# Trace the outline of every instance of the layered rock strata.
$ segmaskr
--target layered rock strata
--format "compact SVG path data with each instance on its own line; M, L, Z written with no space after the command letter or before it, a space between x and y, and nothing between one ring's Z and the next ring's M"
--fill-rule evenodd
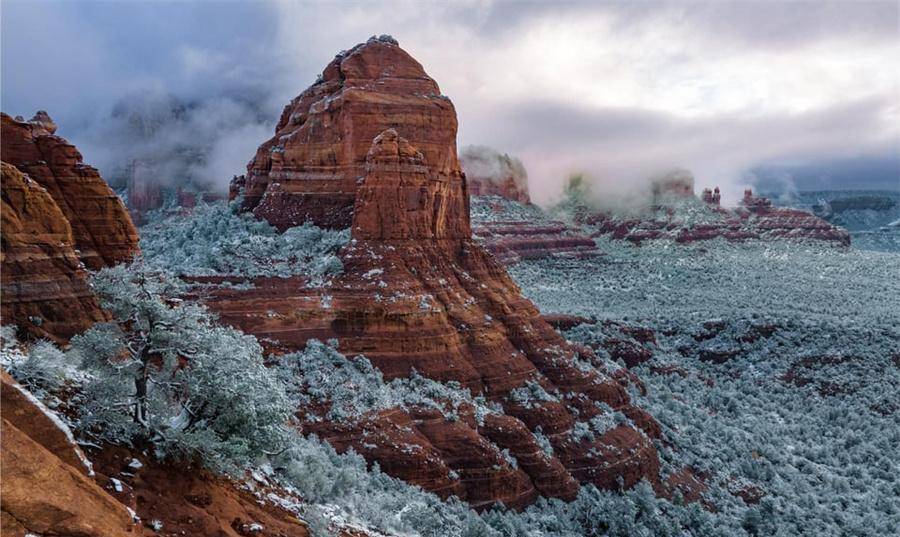
M63 138L54 134L55 126L44 111L28 122L15 120L7 114L2 114L2 144L0 148L0 158L18 169L46 189L70 224L75 243L80 258L87 268L94 270L130 260L138 249L138 235L123 203L103 180L96 169L83 163L81 153Z
M14 324L31 337L47 339L60 343L85 330L95 322L107 319L88 284L86 271L76 251L76 245L70 225L63 212L45 188L9 164L2 162L2 235L0 239L0 280L3 290L0 312L4 324Z
M657 433L653 419L632 405L623 386L588 349L575 350L541 316L533 304L524 298L503 267L472 238L469 217L469 195L455 150L456 121L453 109L421 67L392 42L377 38L337 58L326 70L323 79L290 104L277 130L285 152L273 151L273 140L262 145L244 183L245 202L259 215L282 227L302 220L271 220L264 207L277 197L281 210L320 225L338 225L332 205L346 195L352 239L341 253L344 273L324 288L310 288L304 278L256 278L251 289L219 288L205 299L223 320L259 337L270 350L286 352L303 348L308 340L335 338L346 356L365 355L389 380L419 374L442 382L453 382L499 405L496 411L476 418L474 409L462 409L452 418L433 408L396 408L368 414L346 424L311 418L303 425L342 450L352 448L390 474L445 496L455 495L480 508L500 502L516 508L529 504L541 495L573 499L581 481L607 488L630 486L642 478L657 479L658 459L649 437ZM620 410L632 420L592 433L587 423L592 417L609 415L610 409ZM536 400L522 396L522 389L548 394ZM362 136L370 136L365 152L359 149ZM577 360L595 363L592 367L577 367ZM548 440L546 452L535 433ZM322 142L342 140L342 148ZM319 409L304 409L306 415L316 415ZM371 132L375 125L393 127Z
M455 136L457 123L454 107L417 61L399 47L391 37L382 36L338 54L315 83L286 106L277 125L275 136L261 145L248 166L247 175L236 179L232 186L232 197L242 190L244 207L282 230L311 220L324 227L347 228L351 223L356 191L365 172L366 156L374 138L389 127L414 142L430 164L444 173L460 173L457 161Z
M473 227L473 233L482 243L486 249L505 265L511 265L523 259L538 259L551 256L574 257L578 258L594 256L600 254L594 240L572 227L560 221L535 222L510 220L511 221L484 222Z

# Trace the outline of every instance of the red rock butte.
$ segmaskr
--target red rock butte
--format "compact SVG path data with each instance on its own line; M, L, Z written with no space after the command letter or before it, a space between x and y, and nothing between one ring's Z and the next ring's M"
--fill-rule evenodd
M356 191L365 173L367 156L373 139L387 129L393 129L401 136L413 141L437 175L460 175L456 152L457 121L454 107L417 61L399 47L391 37L382 36L338 54L313 85L290 102L285 108L277 125L275 136L261 145L248 166L247 175L235 179L232 189L232 197L242 188L244 207L282 230L310 219L321 227L346 228L351 223Z
M205 299L222 320L257 336L273 351L301 350L309 340L335 338L346 356L364 355L390 379L410 376L414 370L437 381L453 381L500 404L503 410L479 423L471 414L454 421L431 409L394 410L363 417L352 426L315 418L303 425L342 450L351 447L388 473L444 496L453 494L480 508L500 502L515 508L530 504L540 495L572 499L581 480L606 488L632 485L643 478L657 481L659 460L650 440L660 432L652 417L632 405L622 384L626 370L611 371L587 349L574 349L541 316L536 307L525 298L499 262L472 239L469 218L469 196L456 154L456 119L453 107L418 64L389 39L380 37L338 56L326 69L322 79L287 106L275 138L261 145L244 184L247 207L282 228L307 220L320 225L351 226L352 241L341 251L344 273L324 288L309 288L303 278L257 278L252 289L224 288ZM625 413L637 427L622 423L591 438L571 435L575 423L604 413L605 405ZM512 391L534 384L559 397L526 406L509 397ZM554 454L545 456L532 433L540 429L554 447ZM597 369L578 368L575 356L596 363ZM518 468L502 456L505 448L519 461ZM283 209L269 213L276 196Z

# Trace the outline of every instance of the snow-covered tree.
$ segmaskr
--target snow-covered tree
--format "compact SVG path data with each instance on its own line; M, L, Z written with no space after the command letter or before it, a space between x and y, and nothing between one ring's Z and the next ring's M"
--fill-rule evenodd
M81 423L83 428L111 440L153 445L165 455L198 456L209 465L231 466L281 448L286 432L285 428L293 409L281 385L264 365L262 350L256 339L231 328L216 324L214 316L199 304L176 298L179 284L161 274L144 271L139 264L104 269L94 277L93 284L104 305L114 316L114 321L100 324L72 340L72 350L91 377L84 387Z

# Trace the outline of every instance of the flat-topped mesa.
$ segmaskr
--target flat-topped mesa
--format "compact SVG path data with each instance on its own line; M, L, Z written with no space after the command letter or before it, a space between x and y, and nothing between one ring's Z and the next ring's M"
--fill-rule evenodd
M82 156L76 148L62 137L55 135L56 125L45 112L41 111L30 122L20 121L2 112L2 144L0 148L0 158L20 170L47 190L71 226L76 248L83 263L89 268L94 270L130 260L138 250L138 234L123 203L101 177L97 169L83 163Z
M387 129L394 129L401 136L413 142L437 175L460 175L456 152L457 121L454 107L417 61L399 47L391 37L383 36L370 40L336 56L316 82L285 107L273 138L262 144L248 166L247 175L236 179L230 193L235 196L239 188L243 189L243 206L281 230L310 221L321 227L344 228L350 227L357 188L366 172L366 160L373 139Z
M366 175L357 193L353 215L352 236L357 239L403 240L410 239L462 239L471 237L468 201L464 182L458 169L448 174L427 165L424 155L393 129L387 129L374 139L366 158Z

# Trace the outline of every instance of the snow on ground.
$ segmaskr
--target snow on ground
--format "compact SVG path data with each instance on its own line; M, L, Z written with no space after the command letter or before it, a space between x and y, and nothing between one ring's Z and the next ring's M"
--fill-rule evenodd
M627 320L655 328L660 342L652 360L634 369L649 389L646 397L633 392L634 399L662 424L668 446L659 445L666 472L688 465L708 476L708 499L718 510L712 514L714 527L756 535L895 535L900 533L900 362L900 254L786 242L730 244L720 240L685 246L657 240L639 247L601 238L597 246L608 255L587 259L549 259L521 262L509 270L525 292L545 313L567 313L603 319ZM565 334L571 339L588 343L597 329L585 324ZM749 492L761 492L761 499L748 502L735 494Z

